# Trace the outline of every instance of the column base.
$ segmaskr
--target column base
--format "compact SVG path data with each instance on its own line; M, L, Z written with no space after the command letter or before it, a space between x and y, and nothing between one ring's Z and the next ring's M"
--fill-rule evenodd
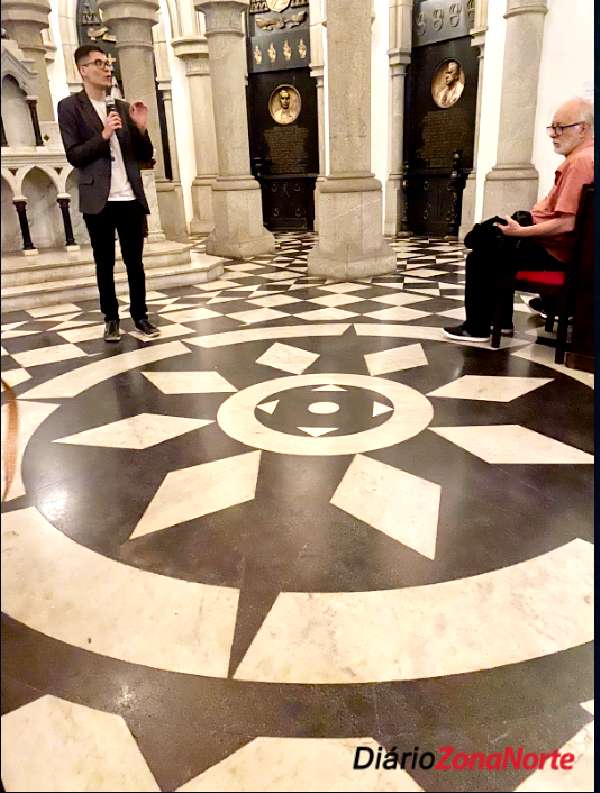
M25 256L31 256L38 255L39 251L37 248L32 248L28 249L23 249L21 253Z
M396 254L383 238L382 229L382 196L380 183L372 178L342 178L328 177L319 188L319 243L308 255L308 274L343 281L393 272L396 267Z
M162 228L167 239L182 242L187 242L189 238L186 221L182 189L180 182L165 180L156 180L156 189L159 212Z
M207 239L206 250L207 254L231 258L243 258L276 251L274 235L263 227L261 191L258 184L251 176L239 178L219 178L214 182L212 196L215 225Z
M467 178L463 194L462 207L461 224L459 228L458 239L462 241L475 224L476 181L476 174L473 170Z
M537 199L538 183L538 172L532 164L517 164L504 166L495 165L486 176L484 190L483 217L488 218L497 215L509 215L518 210L529 210L535 203Z
M385 185L385 202L384 225L384 235L391 237L398 236L400 232L400 221L402 209L403 194L401 177L390 176ZM406 232L401 233L406 234Z
M76 252L80 250L81 246L79 244L75 244L73 245L67 245L66 244L65 249L68 253L72 252Z
M214 215L212 201L212 187L217 175L212 176L208 176L196 177L192 183L191 188L193 211L193 217L190 224L190 230L192 234L205 234L210 232L215 226Z
M166 238L162 228L158 205L158 201L155 177L152 170L146 169L141 171L141 173L144 189L150 213L147 217L148 229L148 233L147 242L164 242Z

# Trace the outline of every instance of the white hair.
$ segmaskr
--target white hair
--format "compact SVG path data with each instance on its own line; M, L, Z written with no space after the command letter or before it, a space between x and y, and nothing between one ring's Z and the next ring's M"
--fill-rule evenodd
M580 105L582 119L590 128L593 133L594 127L594 107L593 103L589 100L581 97L577 97L575 101L578 101Z

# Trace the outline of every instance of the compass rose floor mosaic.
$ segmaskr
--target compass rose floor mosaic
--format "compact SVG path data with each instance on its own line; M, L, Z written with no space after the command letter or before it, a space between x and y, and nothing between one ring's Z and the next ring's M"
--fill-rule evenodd
M489 345L447 341L440 328L463 318L464 248L457 243L417 238L395 240L398 268L391 276L334 284L308 276L306 259L316 235L278 234L276 255L226 262L221 281L149 293L151 315L163 336L147 342L123 319L120 345L105 345L96 301L7 313L2 322L2 373L18 395L20 417L17 473L2 509L3 711L2 781L5 790L226 791L509 791L592 790L593 376L554 364L541 319L519 298L515 305L515 334L494 351ZM486 756L506 749L573 754L572 768L423 768L353 768L358 746L384 752L437 752L441 745Z

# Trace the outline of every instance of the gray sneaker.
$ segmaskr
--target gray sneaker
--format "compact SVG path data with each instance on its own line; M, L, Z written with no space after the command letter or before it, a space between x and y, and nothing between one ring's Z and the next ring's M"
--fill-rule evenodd
M116 343L120 341L119 320L110 320L105 322L105 328L103 337L105 341L111 343Z

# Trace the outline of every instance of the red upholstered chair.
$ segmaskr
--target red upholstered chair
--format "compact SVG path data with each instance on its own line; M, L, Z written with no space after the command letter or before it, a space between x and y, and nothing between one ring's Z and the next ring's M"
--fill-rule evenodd
M594 184L588 184L583 187L575 225L576 245L573 258L565 271L520 271L516 274L512 287L512 291L536 292L543 297L553 298L558 308L558 321L555 352L555 362L561 365L564 361L569 317L573 314L575 291L578 271L582 261L588 258L593 263L594 237ZM496 303L492 329L492 348L499 348L501 339L501 317L502 295L500 294ZM545 328L549 333L553 331L556 317L548 313Z

